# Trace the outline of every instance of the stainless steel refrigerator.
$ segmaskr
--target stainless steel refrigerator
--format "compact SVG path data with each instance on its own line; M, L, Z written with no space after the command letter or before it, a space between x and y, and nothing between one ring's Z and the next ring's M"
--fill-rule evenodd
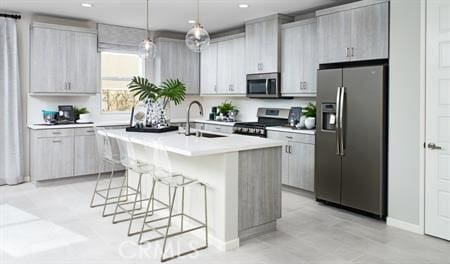
M369 213L382 218L386 216L386 189L387 135L387 66L383 65L325 69L318 70L317 105L316 167L315 180L316 200L323 201Z

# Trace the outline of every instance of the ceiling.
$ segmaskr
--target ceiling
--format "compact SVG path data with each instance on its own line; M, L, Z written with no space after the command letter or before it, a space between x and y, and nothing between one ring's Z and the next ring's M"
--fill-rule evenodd
M0 9L8 10L23 13L34 13L73 18L111 24L134 27L145 28L145 0L0 0ZM200 0L200 21L210 32L214 32L242 25L245 21L277 13L288 14L311 10L320 7L348 2L353 0ZM196 0L150 0L150 30L156 30L187 31L190 27L187 21L196 18ZM242 3L249 4L250 8L242 9L236 6ZM92 3L94 7L88 8L82 7L80 3Z

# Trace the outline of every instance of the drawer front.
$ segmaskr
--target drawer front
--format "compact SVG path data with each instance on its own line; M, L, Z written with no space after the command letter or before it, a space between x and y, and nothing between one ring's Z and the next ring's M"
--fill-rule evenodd
M213 125L209 124L205 124L205 126L204 130L212 132L226 133L229 134L233 133L233 127L229 126Z
M95 135L95 129L92 127L88 127L90 128L76 128L75 131L75 136L84 136Z
M298 133L281 132L277 131L267 131L267 137L273 139L288 141L292 141L297 142L309 144L315 144L315 135L302 134Z
M42 138L61 137L73 137L74 135L74 129L70 128L71 129L53 129L37 130L33 130L33 132L31 133L35 134L37 138Z

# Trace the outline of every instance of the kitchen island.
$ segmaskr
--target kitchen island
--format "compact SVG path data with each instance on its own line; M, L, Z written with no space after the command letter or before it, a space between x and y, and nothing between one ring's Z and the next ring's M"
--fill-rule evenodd
M153 162L148 157L151 150L163 146L168 153L174 170L180 172L189 177L197 179L207 185L208 203L208 226L210 243L220 250L229 250L239 247L239 241L253 237L276 229L276 222L281 216L281 169L282 141L263 138L230 134L209 134L212 138L192 136L186 136L177 132L169 132L160 134L127 132L122 130L108 130L108 135L119 140L124 140L132 143L134 155L139 159L145 162ZM185 210L200 218L203 213L201 191L186 192L185 203ZM144 176L142 187L144 195L150 191L151 187L150 176ZM129 176L131 183L135 176L131 172ZM158 193L164 198L166 194Z

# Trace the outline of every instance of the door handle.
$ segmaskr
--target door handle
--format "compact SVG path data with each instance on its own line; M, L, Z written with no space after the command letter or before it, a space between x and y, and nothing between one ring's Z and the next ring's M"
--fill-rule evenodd
M268 92L269 83L269 79L266 79L265 87L266 91L266 95L270 94L268 93L269 91Z
M340 155L341 154L340 147L340 124L339 120L340 112L340 101L341 91L341 87L337 87L336 104L336 114L337 118L336 127L336 155Z
M346 88L345 87L341 87L340 103L339 108L339 115L340 139L340 144L341 156L344 156L345 153L344 148L344 132L343 115L345 100L345 92Z
M428 146L429 149L436 150L440 150L444 149L442 147L437 145L434 143L429 143Z

